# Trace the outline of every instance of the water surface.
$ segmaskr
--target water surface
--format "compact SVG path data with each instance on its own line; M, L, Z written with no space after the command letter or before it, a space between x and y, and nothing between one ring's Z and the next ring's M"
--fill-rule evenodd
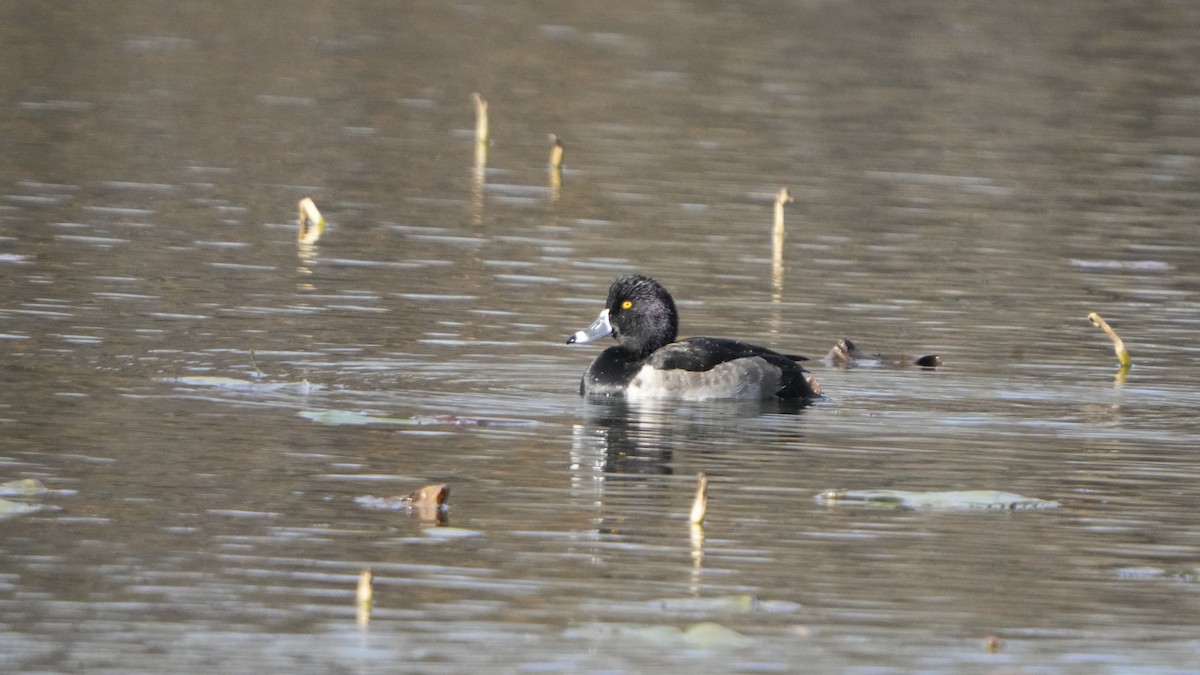
M1183 672L1195 667L1199 527L1195 524L1197 369L1200 160L1195 69L1200 10L1184 4L1137 7L1100 3L625 3L572 7L534 3L332 3L164 5L115 2L92 6L3 5L0 136L0 481L37 477L53 492L19 500L45 508L0 520L0 665L13 671L174 672L205 669L393 672L690 670L708 672L868 671ZM562 343L597 314L613 276L633 269L659 277L680 301L683 333L729 335L818 358L844 335L872 350L942 354L938 371L813 367L829 398L808 408L720 404L632 406L579 399L578 379L599 348ZM1060 502L1058 509L930 511L822 506L813 498L827 489L1000 490ZM450 484L449 534L407 513L364 509L356 497L402 495L430 481ZM313 197L332 224L317 246L295 244L295 202ZM474 167L472 91L490 100L493 138L485 167ZM771 205L779 186L792 190L782 269L772 269ZM1119 382L1110 342L1085 318L1100 311L1127 340L1135 368ZM697 645L662 631L713 621L749 640ZM686 522L696 472L710 475L710 512L699 539ZM361 569L375 573L375 607L367 629L355 625L354 586ZM551 131L568 146L562 184L553 188L546 167ZM402 424L321 425L312 416L331 412L389 418Z

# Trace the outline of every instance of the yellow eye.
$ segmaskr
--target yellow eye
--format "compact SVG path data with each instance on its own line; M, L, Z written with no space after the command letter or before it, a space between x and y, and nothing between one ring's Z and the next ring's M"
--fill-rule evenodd
M621 305L622 310L623 309L629 309L633 306L633 302L630 300L625 300Z

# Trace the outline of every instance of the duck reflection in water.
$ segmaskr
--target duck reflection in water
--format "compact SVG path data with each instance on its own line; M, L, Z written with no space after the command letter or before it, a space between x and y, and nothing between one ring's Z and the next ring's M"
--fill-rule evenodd
M746 452L745 442L757 434L768 434L777 440L802 439L804 427L795 418L809 410L803 406L775 401L723 401L705 402L631 401L622 397L588 397L584 399L583 420L572 428L570 459L570 496L578 508L595 511L593 535L646 533L660 526L642 516L667 512L681 501L681 492L691 494L694 483L668 478L678 472L690 475L696 470L711 472L739 452Z
M595 474L671 475L673 471L671 467L672 449L664 437L664 430L655 414L644 418L623 399L619 398L589 399L585 401L584 423L574 425L572 440L572 470L590 471Z
M723 437L728 437L730 425L775 414L799 414L805 406L783 401L725 401L711 402L633 401L620 397L586 397L583 422L574 426L571 451L572 467L575 471L590 470L595 475L670 475L674 473L672 462L675 448L689 454L692 460L715 451L728 452L713 446L714 430L719 428ZM792 433L799 435L799 429L792 429Z

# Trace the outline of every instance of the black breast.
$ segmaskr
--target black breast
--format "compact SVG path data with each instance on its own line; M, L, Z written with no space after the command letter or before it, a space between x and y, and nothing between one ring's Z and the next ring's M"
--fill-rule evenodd
M583 376L580 389L581 395L621 395L643 366L644 360L638 358L630 351L619 346L613 346L603 351L593 362Z

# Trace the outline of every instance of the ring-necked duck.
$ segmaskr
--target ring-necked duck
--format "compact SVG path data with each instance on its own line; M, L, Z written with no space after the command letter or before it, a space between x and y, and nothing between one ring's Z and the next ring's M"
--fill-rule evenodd
M804 357L784 355L765 348L726 338L696 337L677 341L678 315L673 299L662 285L650 278L640 275L626 275L616 279L610 287L606 307L589 327L568 337L567 344L589 342L612 335L618 344L608 348L597 357L582 377L581 395L623 395L631 399L662 398L697 400L732 398L749 399L808 399L821 397L819 383L796 362Z

